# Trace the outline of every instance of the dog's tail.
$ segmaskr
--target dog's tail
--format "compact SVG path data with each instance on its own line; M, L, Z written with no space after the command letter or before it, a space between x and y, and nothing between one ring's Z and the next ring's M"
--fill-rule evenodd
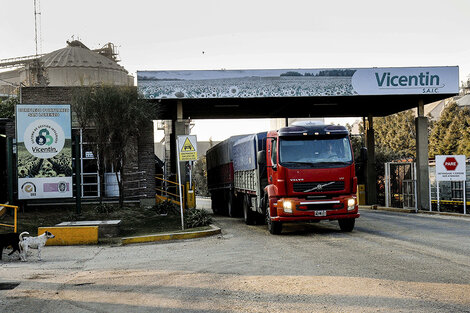
M23 235L29 235L29 232L22 232L19 236L20 241L23 241Z

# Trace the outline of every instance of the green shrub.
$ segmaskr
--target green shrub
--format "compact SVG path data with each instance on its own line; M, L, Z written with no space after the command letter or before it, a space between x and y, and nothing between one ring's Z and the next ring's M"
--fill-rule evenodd
M212 223L212 219L210 215L205 211L204 210L192 209L188 209L185 213L185 224L187 228L192 228L206 226L210 225Z
M154 208L157 214L175 214L179 212L179 207L175 204L169 200L165 200L167 201L160 202L154 206Z
M115 207L112 205L106 203L102 203L97 205L94 207L95 212L100 213L98 214L103 214L107 215L115 211Z

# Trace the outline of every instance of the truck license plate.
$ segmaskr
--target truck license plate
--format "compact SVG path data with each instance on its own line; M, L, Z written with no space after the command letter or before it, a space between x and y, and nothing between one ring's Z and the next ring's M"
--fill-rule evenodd
M326 210L318 210L320 211L315 211L315 216L326 216Z

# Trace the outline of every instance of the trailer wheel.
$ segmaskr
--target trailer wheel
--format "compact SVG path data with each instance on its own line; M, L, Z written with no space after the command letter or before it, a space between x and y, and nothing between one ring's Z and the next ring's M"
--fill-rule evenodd
M242 197L242 204L244 215L244 219L246 224L249 225L254 225L256 220L256 217L253 211L251 210L250 205L250 197L246 195Z
M350 232L354 229L355 223L355 218L349 218L347 219L339 219L338 221L341 231L346 232Z
M277 235L281 234L282 230L282 224L281 222L273 221L271 220L269 211L269 205L267 205L266 208L265 213L266 211L266 222L268 226L268 229L271 234Z

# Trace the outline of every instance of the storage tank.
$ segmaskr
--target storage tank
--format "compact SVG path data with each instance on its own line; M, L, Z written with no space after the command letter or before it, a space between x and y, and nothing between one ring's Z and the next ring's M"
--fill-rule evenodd
M88 86L98 84L121 85L133 85L133 77L111 57L107 57L95 51L92 51L80 42L75 40L71 42L67 42L67 47L52 52L44 55L40 59L44 69L48 82L48 86ZM27 71L27 67L23 70ZM26 72L24 74L26 79Z

